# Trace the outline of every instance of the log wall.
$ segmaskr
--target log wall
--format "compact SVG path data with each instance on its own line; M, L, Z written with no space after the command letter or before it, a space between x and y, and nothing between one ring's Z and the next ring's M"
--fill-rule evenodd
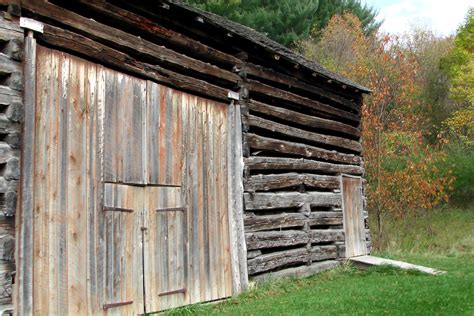
M20 171L19 165L20 147L20 133L23 110L22 92L23 88L22 68L23 48L23 31L18 25L18 18L11 15L15 13L15 7L11 6L0 7L0 310L8 309L11 304L12 286L15 268L14 261L15 231L15 213L17 201L17 190Z
M314 271L331 267L333 262L345 258L345 242L340 181L340 174L363 176L364 172L360 132L361 100L357 94L351 95L342 88L343 93L339 94L309 87L304 83L294 78L278 75L272 70L249 64L241 75L244 79L243 84L249 96L241 102L243 115L244 190L245 211L244 216L245 232L248 254L248 274L256 280L267 280L269 275L286 276L302 275L306 271Z

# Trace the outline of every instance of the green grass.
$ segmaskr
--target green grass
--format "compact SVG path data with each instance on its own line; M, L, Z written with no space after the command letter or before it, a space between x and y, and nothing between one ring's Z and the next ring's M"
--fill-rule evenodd
M222 303L211 305L196 305L169 311L168 315L187 315L191 314L214 315L384 315L474 315L474 270L473 209L467 211L457 210L436 213L433 218L432 225L433 234L428 236L423 232L417 232L416 225L423 226L427 222L420 221L412 226L402 226L395 222L390 223L399 227L390 231L395 241L391 245L390 252L378 253L377 255L423 265L448 271L446 275L436 276L427 275L412 271L404 271L387 267L372 268L366 271L359 271L349 264L305 279L280 281L268 283Z
M408 253L430 255L455 255L459 254L464 255L474 255L474 205L469 208L465 209L444 207L434 211L431 220L421 217L417 218L411 217L404 221L398 220L387 220L383 226L386 235L385 252L393 254L406 254Z

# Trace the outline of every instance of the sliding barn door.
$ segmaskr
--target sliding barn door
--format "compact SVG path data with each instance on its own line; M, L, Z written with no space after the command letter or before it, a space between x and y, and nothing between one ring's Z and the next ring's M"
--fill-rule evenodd
M37 315L81 315L86 314L133 315L159 311L188 304L219 299L233 295L229 214L228 161L230 144L228 106L184 93L144 80L120 73L55 50L39 47L37 54L37 73L34 182L33 309Z
M343 205L343 213L345 237L346 257L348 258L367 254L367 249L365 233L365 228L363 212L362 178L358 177L348 176L343 175L341 178L341 184L343 200L342 207Z

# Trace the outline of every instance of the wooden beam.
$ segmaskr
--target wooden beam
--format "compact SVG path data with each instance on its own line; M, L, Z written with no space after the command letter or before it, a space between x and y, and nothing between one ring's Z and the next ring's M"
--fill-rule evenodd
M229 221L229 227L231 243L232 268L233 282L233 293L237 294L247 289L248 285L247 251L244 233L243 210L244 207L242 199L243 191L243 164L241 118L240 105L232 101L229 107L228 120L228 124L229 128L227 153L228 157L228 181Z
M276 252L265 254L249 260L248 263L249 275L251 275L275 269L289 264L306 263L309 257L309 254L306 248L302 248L298 249L295 249Z
M298 213L283 213L271 215L258 215L258 216L254 214L250 215L247 213L244 217L245 231L248 232L263 231L268 230L285 228L294 227L302 227L308 218L304 214Z
M33 0L23 0L22 4L24 9L34 14L55 22L73 29L77 32L85 36L119 50L137 55L149 60L154 60L158 63L171 64L176 68L180 69L185 72L190 69L197 72L228 81L232 83L236 83L241 79L238 75L207 63L192 58L176 52L163 46L158 45L126 32L106 25L80 15L60 7L48 2L37 1Z
M244 187L246 192L266 191L286 188L294 186L302 185L311 188L335 189L340 187L339 178L340 177L309 174L291 173L285 173L281 174L259 175L254 175L246 179L244 183Z
M353 126L336 121L317 117L305 114L284 108L270 105L253 100L250 100L245 103L251 111L263 114L286 121L313 128L319 130L325 130L345 134L354 137L360 137L360 130Z
M33 259L34 255L33 251L34 227L33 219L34 201L34 166L35 156L34 152L35 136L36 106L36 41L32 36L31 30L29 34L25 39L24 66L24 117L22 137L21 164L19 211L17 218L19 230L16 247L18 255L17 265L16 300L16 313L19 315L31 315L33 311Z
M267 282L271 280L279 279L284 278L298 278L307 277L314 274L330 269L337 267L341 264L339 261L332 260L328 260L311 264L312 265L306 266L294 267L274 272L262 274L252 278L253 281L260 283Z
M243 123L254 127L264 129L284 135L312 142L321 143L319 144L329 145L350 150L359 153L363 150L360 142L342 137L321 134L308 131L276 122L252 115L248 115L243 117Z
M295 192L279 192L277 193L244 193L245 209L248 210L266 210L284 208L293 208L298 207L305 203L309 203L312 206L340 206L342 202L341 198L341 194L328 192L307 192L303 193Z
M348 120L354 122L358 124L360 121L360 116L331 106L296 94L273 87L267 85L254 80L247 79L245 86L250 92L250 96L252 97L252 92L254 92L292 103L303 106L316 111L320 113L325 114L332 118L340 118Z
M363 174L363 168L359 166L334 164L306 159L266 157L250 157L244 159L245 165L249 170L283 170L287 171L292 170L305 170L315 172L316 171L327 174L337 174L344 173L356 175L360 175Z
M247 246L249 250L269 248L285 247L301 245L307 244L309 242L314 243L340 241L344 239L344 235L343 230L313 230L309 233L299 230L285 230L281 231L269 231L246 233Z
M339 162L345 164L360 165L362 161L361 157L351 154L346 154L328 150L300 143L287 141L264 137L256 134L244 133L245 140L250 148L261 151L274 152L291 155L302 156L308 158L319 159L334 162Z
M251 232L296 227L301 227L308 222L309 226L324 225L342 225L342 212L311 212L308 217L301 213L282 213L270 215L260 215L250 214L247 212L244 217L245 229L246 232Z
M241 71L248 75L272 81L276 83L282 84L290 88L296 88L315 95L319 95L319 96L353 110L360 111L360 105L356 103L345 98L327 91L314 85L310 85L295 78L273 70L268 68L261 67L261 66L250 63L245 63L242 67Z
M286 247L300 245L304 245L308 242L309 238L308 234L306 232L298 230L287 230L283 231L272 231L258 232L246 233L247 250L281 247Z
M228 90L211 84L204 81L188 77L157 66L141 62L124 53L94 41L81 35L46 24L44 26L44 32L38 39L51 46L68 51L73 51L89 58L96 62L103 64L112 68L117 68L123 71L169 86L199 95L209 96L214 99L228 101Z

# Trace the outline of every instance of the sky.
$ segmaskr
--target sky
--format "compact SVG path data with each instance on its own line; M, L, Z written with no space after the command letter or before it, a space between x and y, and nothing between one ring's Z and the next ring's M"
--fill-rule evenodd
M400 34L410 30L414 26L427 27L440 35L446 36L454 34L459 25L463 22L469 8L474 6L474 0L450 0L446 1L436 0L362 0L361 2L376 8L379 12L378 18L384 20L381 30L385 32Z

